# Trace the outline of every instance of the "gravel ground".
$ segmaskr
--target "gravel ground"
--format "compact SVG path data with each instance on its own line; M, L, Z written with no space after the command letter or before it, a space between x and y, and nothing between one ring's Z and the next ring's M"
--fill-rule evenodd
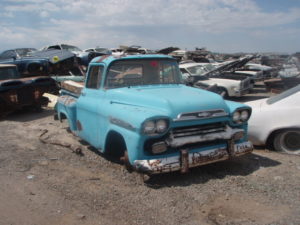
M0 159L0 225L6 225L75 224L163 224L184 225L208 224L217 225L221 224L234 225L242 224L251 225L261 224L296 225L300 224L300 156L288 155L261 149L257 149L251 154L227 161L191 169L190 173L183 175L177 172L149 177L142 177L135 172L129 173L119 164L106 159L94 149L67 132L63 124L53 120L53 110L46 109L41 113L21 112L13 114L0 123L1 136Z

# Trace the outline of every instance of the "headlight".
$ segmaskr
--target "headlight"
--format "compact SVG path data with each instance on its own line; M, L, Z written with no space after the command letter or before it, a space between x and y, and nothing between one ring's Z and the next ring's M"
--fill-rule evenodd
M146 134L151 134L155 133L155 125L154 121L147 121L146 123L145 121L143 128L143 132Z
M243 110L241 113L241 114L240 118L243 122L248 120L249 116L249 112L247 110Z
M241 115L239 111L235 111L237 112L234 112L233 116L233 120L234 122L238 122L240 119L240 115Z
M162 133L166 131L167 127L167 121L162 119L161 119L157 121L156 124L156 130L158 133Z
M245 109L239 109L241 110L237 110L233 113L232 118L233 122L236 123L241 123L245 122L249 119L250 115L250 111Z
M168 128L168 120L164 119L160 119L156 120L151 120L147 121L143 124L142 131L144 134L151 135L160 134L165 132Z

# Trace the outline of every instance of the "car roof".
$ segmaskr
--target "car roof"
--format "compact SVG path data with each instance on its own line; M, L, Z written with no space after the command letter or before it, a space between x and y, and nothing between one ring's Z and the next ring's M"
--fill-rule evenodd
M158 54L151 54L147 55L130 55L118 57L113 56L109 55L107 55L96 57L90 62L93 63L102 63L109 64L114 61L124 60L131 59L165 59L169 59L176 60L176 59L170 56Z

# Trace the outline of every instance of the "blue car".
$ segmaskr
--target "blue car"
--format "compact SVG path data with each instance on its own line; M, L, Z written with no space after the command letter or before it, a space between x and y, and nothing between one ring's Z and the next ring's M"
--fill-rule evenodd
M97 51L86 52L75 46L66 44L58 44L54 45L51 45L43 48L43 50L63 50L68 51L76 55L76 57L77 63L86 67L87 67L90 61L95 57L105 55L106 53L97 52Z
M25 76L29 76L33 74L38 75L44 75L48 73L49 65L49 59L45 58L30 56L30 53L37 51L36 49L32 48L16 48L18 49L13 49L7 50L1 53L0 56L0 63L3 64L15 64L18 68L19 72Z
M12 49L4 51L0 55L0 64L13 64L17 66L18 70L23 77L36 76L55 74L68 74L70 70L74 67L75 63L75 55L69 51L63 50L47 50L39 51L33 48L18 48L16 49Z

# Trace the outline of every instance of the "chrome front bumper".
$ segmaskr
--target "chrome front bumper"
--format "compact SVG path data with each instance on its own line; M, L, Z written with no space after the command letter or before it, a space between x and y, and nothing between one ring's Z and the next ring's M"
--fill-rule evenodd
M156 159L146 160L134 160L134 166L136 170L144 173L153 174L163 173L175 171L180 170L183 172L187 172L188 168L194 167L211 163L228 159L231 157L239 156L253 151L253 147L251 142L247 141L242 143L236 144L229 140L227 147L217 148L204 151L196 152L190 152L186 149L180 150L180 154L174 156Z

